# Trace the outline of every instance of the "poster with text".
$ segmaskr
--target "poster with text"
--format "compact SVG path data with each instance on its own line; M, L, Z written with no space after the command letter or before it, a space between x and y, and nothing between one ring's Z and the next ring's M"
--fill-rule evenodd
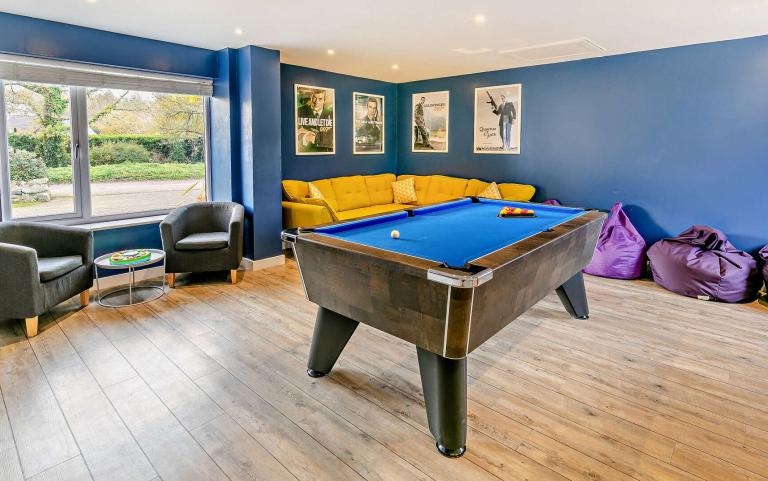
M353 151L354 154L384 154L384 96L353 92L353 136L354 140Z
M448 152L449 99L449 91L412 94L412 152Z
M474 127L474 153L505 154L520 154L521 110L521 84L513 84L497 86L475 88Z
M335 153L335 106L334 89L329 88L295 84L295 135L296 155L326 155Z

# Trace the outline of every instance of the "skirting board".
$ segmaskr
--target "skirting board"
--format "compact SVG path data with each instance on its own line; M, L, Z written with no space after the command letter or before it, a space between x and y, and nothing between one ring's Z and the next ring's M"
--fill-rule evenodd
M280 255L264 259L254 260L243 258L239 269L246 271L254 271L285 264L285 255ZM102 290L124 285L128 285L128 274L126 272L106 277L101 277L99 280L100 286ZM162 265L161 266L135 271L135 281L138 282L150 279L156 279L159 281L163 273ZM93 288L96 289L96 281L94 280Z
M253 260L244 257L241 264L241 268L246 271L254 271L271 267L282 265L285 263L285 255L280 255L263 259Z

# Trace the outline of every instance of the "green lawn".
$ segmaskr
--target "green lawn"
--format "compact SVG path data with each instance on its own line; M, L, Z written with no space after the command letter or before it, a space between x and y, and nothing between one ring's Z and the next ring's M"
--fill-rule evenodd
M205 165L201 163L190 164L176 163L122 163L122 164L90 166L91 182L141 181L154 180L179 180L205 178ZM48 168L48 176L50 184L72 183L72 167L67 167Z

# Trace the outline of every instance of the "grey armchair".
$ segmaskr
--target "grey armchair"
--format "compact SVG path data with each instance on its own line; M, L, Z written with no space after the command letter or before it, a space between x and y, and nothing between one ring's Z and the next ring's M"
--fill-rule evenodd
M79 293L82 307L88 304L90 288L93 282L93 237L91 231L79 228L27 222L1 222L0 227L0 319L24 319L27 337L36 336L38 329L38 316L57 304Z
M240 204L229 202L203 202L180 207L171 212L160 225L163 248L166 254L166 271L169 275L169 284L172 289L175 285L175 274L185 272L206 272L230 270L232 283L237 282L237 271L243 256L243 232L244 210Z

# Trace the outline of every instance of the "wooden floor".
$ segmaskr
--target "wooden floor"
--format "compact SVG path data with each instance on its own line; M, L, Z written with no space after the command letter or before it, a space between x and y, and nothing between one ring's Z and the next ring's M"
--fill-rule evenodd
M74 301L41 318L41 334L27 342L17 322L0 322L0 480L313 480L563 480L606 481L768 480L768 310L760 306L715 304L676 296L649 283L586 278L592 314L588 321L570 320L553 294L471 355L469 366L469 434L467 455L455 461L437 455L427 429L414 347L363 326L355 333L331 377L307 378L304 367L316 308L304 299L294 263L249 274L235 286L224 279L186 285L180 276L179 287L158 301L129 309L109 310L94 304L78 311Z

